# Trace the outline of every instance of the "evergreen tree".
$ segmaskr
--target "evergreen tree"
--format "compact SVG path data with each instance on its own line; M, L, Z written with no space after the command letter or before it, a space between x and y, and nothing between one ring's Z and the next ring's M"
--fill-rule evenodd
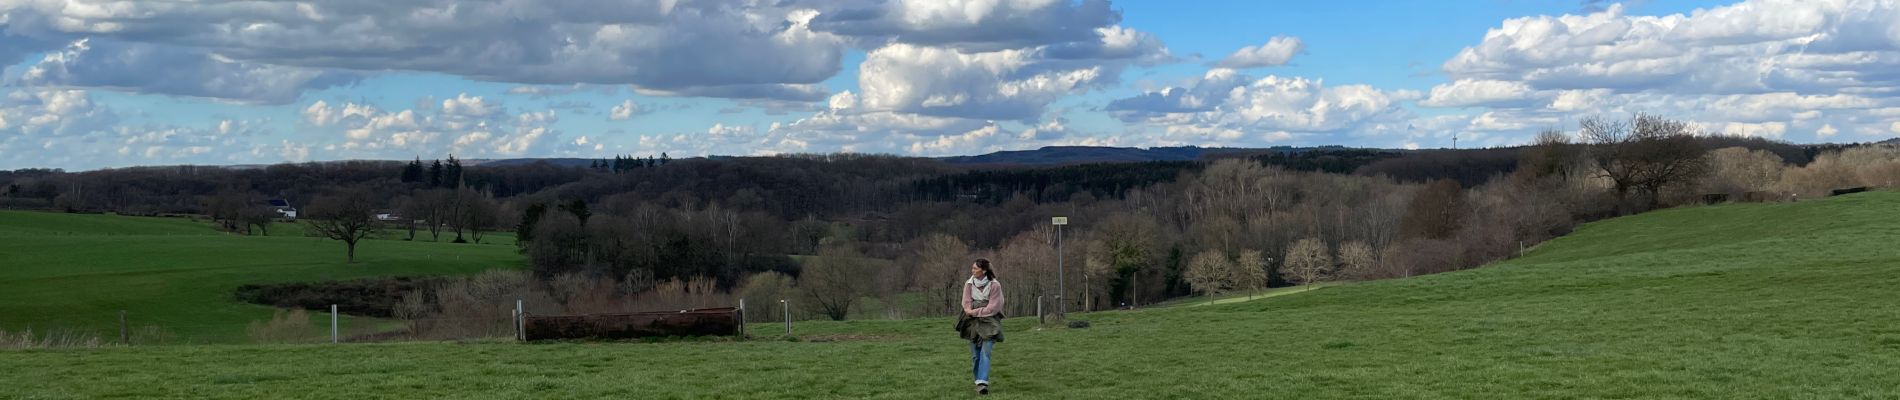
M434 160L428 170L428 182L430 187L441 187L443 180L443 174L444 170L443 165L440 160Z
M525 209L516 229L517 241L518 246L525 248L533 238L533 228L540 220L547 210L545 204L535 203Z
M444 181L441 183L446 187L459 187L463 181L463 173L464 169L460 161L452 155L448 157L448 164L445 168L444 173Z
M405 166L402 172L401 178L401 182L410 183L420 182L423 177L423 167L418 158Z
M663 152L659 160L659 165L664 165L670 161L670 157L664 152Z

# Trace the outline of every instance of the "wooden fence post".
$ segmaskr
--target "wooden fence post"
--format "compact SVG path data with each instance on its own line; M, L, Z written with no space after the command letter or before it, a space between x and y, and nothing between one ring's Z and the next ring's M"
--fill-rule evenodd
M335 344L340 343L338 325L339 327L338 307L335 303L330 306L331 326L331 335L332 343Z
M120 310L119 315L120 329L121 345L129 345L129 333L127 317L127 310Z
M525 314L524 301L521 299L517 299L515 310L516 318L515 317L516 338L520 341L526 341L525 332Z

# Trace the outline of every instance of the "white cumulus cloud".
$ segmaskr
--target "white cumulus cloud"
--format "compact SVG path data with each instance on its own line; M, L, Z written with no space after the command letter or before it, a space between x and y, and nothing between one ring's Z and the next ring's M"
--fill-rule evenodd
M1366 85L1326 85L1322 80L1271 75L1255 79L1228 69L1213 69L1191 88L1169 88L1111 102L1107 108L1125 121L1162 126L1178 135L1190 135L1218 139L1233 143L1270 143L1292 138L1294 134L1330 134L1361 133L1399 129L1411 115L1401 107L1398 93L1380 90Z
M609 119L616 121L622 121L630 119L634 116L647 113L648 110L635 103L630 98L619 104L612 107L609 113Z
M1450 107L1526 105L1540 96L1524 82L1462 79L1448 84L1443 84L1433 87L1429 95L1420 105L1431 107ZM1576 101L1574 98L1567 101Z
M1305 46L1302 40L1296 37L1277 36L1272 38L1265 44L1244 47L1229 55L1214 65L1219 67L1239 69L1278 66L1286 64L1296 55L1304 51Z

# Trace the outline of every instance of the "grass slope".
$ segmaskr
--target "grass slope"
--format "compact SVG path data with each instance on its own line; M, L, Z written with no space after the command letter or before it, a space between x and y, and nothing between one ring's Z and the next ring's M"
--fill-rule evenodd
M240 284L341 279L374 276L452 274L521 265L513 246L367 240L358 247L359 263L346 264L342 243L325 239L297 236L294 226L279 226L270 237L233 235L214 231L208 224L181 219L0 211L0 290L0 330L81 330L117 339L117 311L127 309L132 327L156 326L174 340L199 343L233 343L247 340L245 330L249 321L269 319L273 308L235 302L231 292ZM351 319L357 326L371 322Z
M996 398L1353 398L1357 399L1810 398L1900 398L1900 298L1891 292L1900 285L1900 193L1871 193L1795 204L1752 204L1670 210L1591 224L1518 260L1474 270L1397 280L1350 284L1247 302L1089 314L1093 329L1038 329L1022 318L1009 320L1009 340L997 347ZM158 397L163 398L953 398L970 394L966 345L953 337L948 319L800 324L794 329L807 340L649 344L422 343L354 345L149 347L1 352L0 388L26 398ZM757 335L777 334L780 325L753 326Z

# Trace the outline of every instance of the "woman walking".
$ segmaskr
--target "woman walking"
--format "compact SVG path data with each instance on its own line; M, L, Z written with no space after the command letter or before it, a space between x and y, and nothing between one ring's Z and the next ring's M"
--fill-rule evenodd
M1005 301L1002 285L997 281L989 261L985 259L976 259L971 266L971 276L964 285L961 304L963 313L958 322L957 329L963 338L970 341L973 365L972 369L977 393L986 395L989 391L990 381L991 352L995 343L1003 341L1001 320L1005 317L1001 311Z

